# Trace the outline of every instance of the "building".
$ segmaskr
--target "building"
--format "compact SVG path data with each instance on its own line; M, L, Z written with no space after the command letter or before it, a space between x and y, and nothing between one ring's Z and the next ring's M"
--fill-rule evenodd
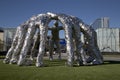
M3 38L3 30L4 29L0 28L0 51L3 51L3 47L4 43Z
M109 18L107 17L101 17L103 18L99 18L94 21L91 25L95 30L98 28L109 28Z
M4 34L3 32L3 36L4 46L3 47L4 51L7 51L10 47L12 43L13 38L16 31L16 28L3 28Z
M120 29L118 28L99 28L96 30L97 34L97 40L99 48L101 52L120 52Z

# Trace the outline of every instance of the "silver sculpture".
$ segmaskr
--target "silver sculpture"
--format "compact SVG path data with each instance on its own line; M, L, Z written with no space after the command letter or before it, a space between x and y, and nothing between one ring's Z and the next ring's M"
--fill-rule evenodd
M39 51L37 55L36 62L36 66L39 67L44 66L43 61L43 59L45 51L48 30L51 30L52 32L52 43L53 41L57 43L57 47L60 51L58 41L59 43L59 33L58 35L59 30L63 29L65 32L66 47L67 59L66 65L71 66L73 66L73 62L75 59L74 55L75 56L76 55L78 65L87 65L88 63L97 64L101 64L103 63L103 59L102 55L99 50L97 45L95 31L89 26L83 23L79 18L72 16L64 14L58 14L47 12L49 13L43 14L39 14L31 18L26 22L22 25L17 28L16 34L14 38L13 42L3 62L12 64L17 63L19 66L24 65L31 65L34 58L34 52L36 48L37 45L39 45ZM59 28L57 23L56 24L55 22L56 26L51 28L47 25L49 24L51 20L55 20L62 23L63 25L63 26ZM81 42L81 32L83 33L84 37L84 43ZM52 47L51 45L49 53L52 54L53 45ZM59 57L61 60L61 55L59 50L58 52L59 53ZM27 53L28 55L30 50L31 52L30 56L27 56ZM56 29L58 31L55 33ZM86 53L88 57L87 59L86 55ZM84 50L87 49L88 49L88 51ZM52 55L49 56L52 58ZM87 51L88 52L90 53L87 54ZM83 46L86 45L86 47ZM75 49L75 53L74 51Z

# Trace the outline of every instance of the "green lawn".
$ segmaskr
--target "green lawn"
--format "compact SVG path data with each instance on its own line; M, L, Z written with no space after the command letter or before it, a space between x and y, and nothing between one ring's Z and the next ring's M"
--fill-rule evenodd
M120 62L106 62L102 65L90 66L71 67L68 67L64 65L65 61L65 60L60 61L56 60L52 61L45 60L46 67L44 67L38 68L33 65L34 66L22 66L20 67L16 65L4 64L3 65L2 60L0 60L0 80L120 80Z

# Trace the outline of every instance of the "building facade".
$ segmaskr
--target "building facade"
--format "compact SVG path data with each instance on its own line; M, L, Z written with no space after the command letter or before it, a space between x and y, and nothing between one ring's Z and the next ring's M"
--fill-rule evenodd
M12 41L14 37L16 30L16 28L3 28L4 34L3 32L3 36L4 46L3 47L4 51L7 51L10 47L12 43Z
M99 18L94 21L91 25L95 30L98 28L109 28L109 18L107 17L101 17L103 18Z
M101 52L120 52L120 29L118 28L99 28L96 30L97 34L97 40L99 48Z
M4 29L0 28L0 51L3 51L4 40L3 39L3 30Z

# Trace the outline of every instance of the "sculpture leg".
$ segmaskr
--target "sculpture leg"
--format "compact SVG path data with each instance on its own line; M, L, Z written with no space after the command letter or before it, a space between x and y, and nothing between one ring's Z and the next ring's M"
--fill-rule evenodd
M38 30L35 36L33 37L35 37L33 45L31 50L30 59L33 60L34 60L34 57L37 51L36 51L38 47L38 44L40 44L40 33L39 35L40 31Z
M90 55L91 56L87 59L87 63L88 62L94 61L91 63L95 64L99 64L103 63L103 59L102 55L99 50L98 47L97 45L96 47L97 43L97 37L96 32L92 29L93 28L87 25L82 25L80 29L82 30L85 37L83 38L87 38L83 41L87 42L88 48L90 52L89 56Z
M10 61L12 54L14 50L15 46L12 46L7 53L7 54L4 60L3 59L3 63L4 63L8 64Z
M11 59L10 62L10 64L14 64L18 62L16 61L18 61L20 52L23 46L23 43L26 35L27 29L29 27L25 26L27 27L21 26L19 32L18 43L15 48Z
M97 42L97 35L94 41L95 43L95 45L96 51L99 57L98 59L101 65L103 62L103 56L98 47Z
M103 63L103 57L98 47L97 42L97 33L93 30L92 29L93 35L94 47L94 52L97 52L95 53L96 55L97 62L98 60L100 65L101 64ZM95 62L94 60L93 63Z
M102 60L100 55L98 54L100 54L97 50L95 46L91 44L89 47L90 51L89 57L90 56L87 60L87 62L92 62L92 64L102 64L103 62L103 60Z
M87 65L87 60L86 56L87 56L83 46L82 45L81 51L81 55L83 63L81 64L86 65Z
M40 42L39 51L36 62L36 66L38 67L42 67L43 65L43 58L45 51L45 44L47 37L47 32L48 30L46 26L40 25Z
M14 64L17 63L18 59L19 59L19 55L23 45L24 39L20 40L22 39L18 40L19 41L18 44L17 44L15 49L14 50L12 57L10 61L10 64Z
M103 63L103 59L101 55L101 51L100 53L94 46L95 57L97 58L93 61L93 64L102 64Z
M87 59L87 63L91 63L95 58L94 52L93 49L88 46L87 47L87 52L88 58Z
M92 37L88 40L90 40L89 43L90 46L89 46L92 51L92 52L95 57L94 62L93 60L93 64L102 64L103 62L103 57L101 53L98 48L97 43L97 36L95 31L91 30L92 32Z
M73 43L72 36L72 28L69 26L70 27L66 26L65 29L65 36L66 42L67 44L66 45L67 49L66 47L67 51L68 59L66 65L71 66L73 66L74 52L73 48L73 44L71 43Z
M25 62L26 60L26 56L28 52L29 48L31 48L31 45L33 38L34 35L36 30L36 26L31 23L29 26L28 31L28 32L24 41L24 44L20 54L18 63L17 63L19 66L28 64L30 64Z
M81 42L80 36L81 37L80 33L79 26L75 26L77 27L74 27L74 32L75 42L76 50L77 60L77 64L80 65L86 64L86 60L83 48L82 49L83 44Z

